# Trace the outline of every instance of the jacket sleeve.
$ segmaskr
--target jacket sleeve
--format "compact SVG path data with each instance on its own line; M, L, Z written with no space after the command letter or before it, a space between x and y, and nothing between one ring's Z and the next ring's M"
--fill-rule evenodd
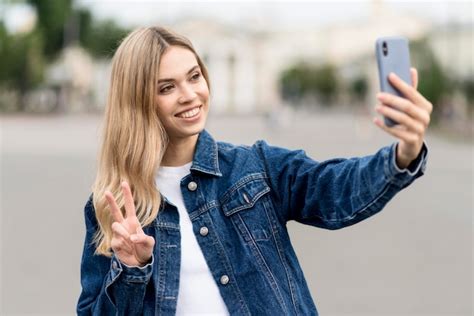
M281 148L270 146L263 141L259 141L254 146L261 158L271 187L277 214L282 225L291 219L302 223L328 229L338 229L355 224L379 212L395 194L410 184L417 178L424 174L426 166L428 150L425 143L417 158L405 169L398 169L395 160L395 155L397 143L383 148L373 155L359 158L341 159L333 159L322 162L317 162L310 158L301 150L293 151Z
M91 197L85 207L86 236L81 263L81 281L82 291L79 298L77 306L77 315L142 315L143 304L146 288L152 274L153 261L143 268L129 267L123 264L114 256L111 258L101 255L95 254L95 244L93 240L98 226Z

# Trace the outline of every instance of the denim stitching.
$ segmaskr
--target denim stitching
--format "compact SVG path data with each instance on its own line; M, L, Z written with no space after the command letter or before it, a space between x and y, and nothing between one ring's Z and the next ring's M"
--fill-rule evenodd
M291 296L293 303L294 308L295 310L295 314L297 314L298 306L297 300L296 300L293 286L292 281L289 274L287 264L286 257L282 255L282 250L280 249L281 245L279 241L277 240L277 236L275 235L279 234L278 227L274 227L276 228L274 230L272 225L272 236L274 240L277 250L279 256L283 266L285 270L285 274L287 278L288 285L290 289ZM268 201L264 201L263 205L265 210L266 215L270 222L272 223L272 220L270 218L269 211L267 207L271 209L269 210L273 210L273 208L269 205L267 206ZM276 223L278 223L278 220L276 220Z
M268 187L266 187L263 191L259 192L252 200L250 204L246 204L233 208L227 212L225 212L226 217L227 216L230 216L240 211L245 209L252 208L255 204L260 198L261 197L267 193L270 192L270 188Z
M232 278L233 282L230 283L233 288L240 303L241 309L245 310L248 315L251 315L247 305L246 305L244 300L240 291L240 287L238 286L236 277L231 265L229 259L225 253L223 244L221 242L217 233L211 234L213 240L213 244L216 248L220 258L223 259L223 263L225 268L225 271L229 271L230 275ZM210 216L206 216L209 221L209 227L215 232L214 224Z
M256 258L258 262L262 262L263 266L264 272L263 272L266 277L270 279L269 281L273 291L275 294L279 303L283 310L286 310L286 306L284 302L283 297L274 276L264 258L254 239L245 223L240 214L236 215L241 222L247 233L249 235L251 244L250 247Z

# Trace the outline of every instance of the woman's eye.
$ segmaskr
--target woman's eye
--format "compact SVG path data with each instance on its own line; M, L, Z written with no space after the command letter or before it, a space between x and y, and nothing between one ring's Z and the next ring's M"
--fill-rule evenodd
M165 93L170 91L173 87L174 86L168 85L170 86L165 86L160 89L160 93Z
M198 80L200 78L201 74L200 73L196 73L190 78L193 80Z

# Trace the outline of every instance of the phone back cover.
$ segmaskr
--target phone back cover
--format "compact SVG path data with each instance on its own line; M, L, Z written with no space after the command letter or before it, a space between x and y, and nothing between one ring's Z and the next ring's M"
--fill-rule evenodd
M410 64L410 57L409 53L408 40L403 37L386 37L380 38L376 41L376 54L379 71L379 78L381 91L404 97L403 95L390 84L388 80L388 76L392 71L399 76L404 81L411 85ZM388 52L387 56L383 56L383 48L382 46L383 42L387 42Z

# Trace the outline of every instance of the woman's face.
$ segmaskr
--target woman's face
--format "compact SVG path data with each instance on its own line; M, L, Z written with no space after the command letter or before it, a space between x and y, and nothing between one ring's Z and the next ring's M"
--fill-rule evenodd
M198 134L204 129L207 116L209 109L209 91L207 83L203 75L193 52L185 48L178 46L170 46L161 57L159 68L157 91L155 100L159 117L167 132L171 142L177 141Z

